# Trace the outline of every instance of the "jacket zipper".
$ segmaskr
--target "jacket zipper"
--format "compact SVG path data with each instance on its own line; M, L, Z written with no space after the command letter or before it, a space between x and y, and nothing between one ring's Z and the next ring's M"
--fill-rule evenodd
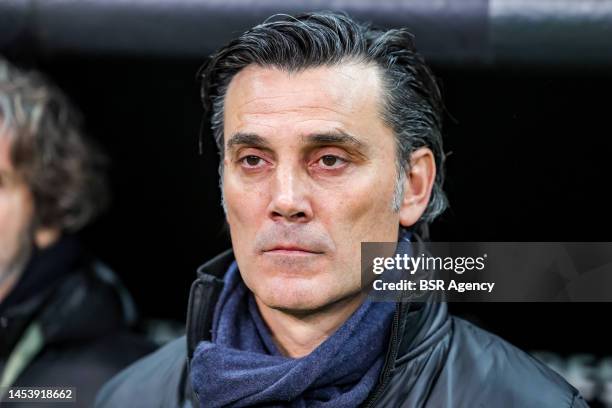
M368 408L373 407L379 398L390 379L392 370L398 353L400 311L401 307L401 302L396 303L396 309L392 324L390 345L388 351L387 357L381 378L375 390L361 407Z

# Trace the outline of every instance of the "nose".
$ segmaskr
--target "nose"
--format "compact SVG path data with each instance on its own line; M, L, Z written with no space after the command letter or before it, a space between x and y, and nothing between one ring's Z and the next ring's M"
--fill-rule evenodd
M269 216L275 221L299 222L300 223L308 222L312 219L313 213L309 198L309 189L307 185L307 181L303 179L303 176L298 169L287 165L279 165L276 169L273 181L271 200L269 206Z

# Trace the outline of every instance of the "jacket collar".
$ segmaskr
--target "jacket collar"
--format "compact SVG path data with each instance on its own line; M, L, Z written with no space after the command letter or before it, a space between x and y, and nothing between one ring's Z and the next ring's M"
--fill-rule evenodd
M207 341L211 339L211 331L214 312L218 299L224 284L223 277L230 265L234 259L233 251L231 249L222 253L198 268L197 273L197 278L192 284L190 291L187 313L186 332L187 349L188 361L190 362L196 347L200 341Z
M30 258L16 284L5 299L0 304L0 355L7 355L18 340L29 323L38 316L43 308L63 281L77 270L83 263L85 256L77 240L72 236L65 235L49 247L41 250L34 247Z
M88 340L133 323L135 316L135 310L131 298L113 273L102 264L96 261L75 242L63 240L49 251L42 252L30 265L39 265L39 268L28 271L24 276L29 279L37 278L44 279L46 287L39 289L26 281L23 287L35 288L24 292L19 302L15 302L0 312L0 360L10 354L28 326L34 321L41 327L45 345L56 343Z

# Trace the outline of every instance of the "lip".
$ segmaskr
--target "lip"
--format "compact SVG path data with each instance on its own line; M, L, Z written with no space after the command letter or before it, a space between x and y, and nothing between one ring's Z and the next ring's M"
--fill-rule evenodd
M264 254L279 255L294 255L292 256L318 255L322 253L322 252L315 251L308 249L296 246L288 245L280 245L282 246L277 246L267 250L262 251Z

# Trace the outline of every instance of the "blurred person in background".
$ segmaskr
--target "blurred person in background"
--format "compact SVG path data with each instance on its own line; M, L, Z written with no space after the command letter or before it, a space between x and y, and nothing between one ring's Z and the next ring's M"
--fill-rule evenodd
M247 31L212 55L202 68L202 97L220 156L220 181L224 207L233 248L201 266L191 290L187 315L187 335L172 342L118 374L101 391L96 403L97 407L271 407L550 407L586 407L577 390L539 361L496 336L449 314L444 302L374 302L366 298L361 286L360 243L405 241L418 245L430 224L447 206L443 189L442 99L434 76L414 48L412 35L404 29L381 30L357 22L345 15L325 12L275 18Z
M0 57L0 390L7 399L7 387L75 387L77 407L91 406L95 394L100 385L123 367L153 349L149 342L127 331L136 319L135 308L129 295L111 271L92 256L79 242L75 234L93 220L106 207L108 194L104 171L106 160L83 135L79 115L63 93L37 73L22 71Z

